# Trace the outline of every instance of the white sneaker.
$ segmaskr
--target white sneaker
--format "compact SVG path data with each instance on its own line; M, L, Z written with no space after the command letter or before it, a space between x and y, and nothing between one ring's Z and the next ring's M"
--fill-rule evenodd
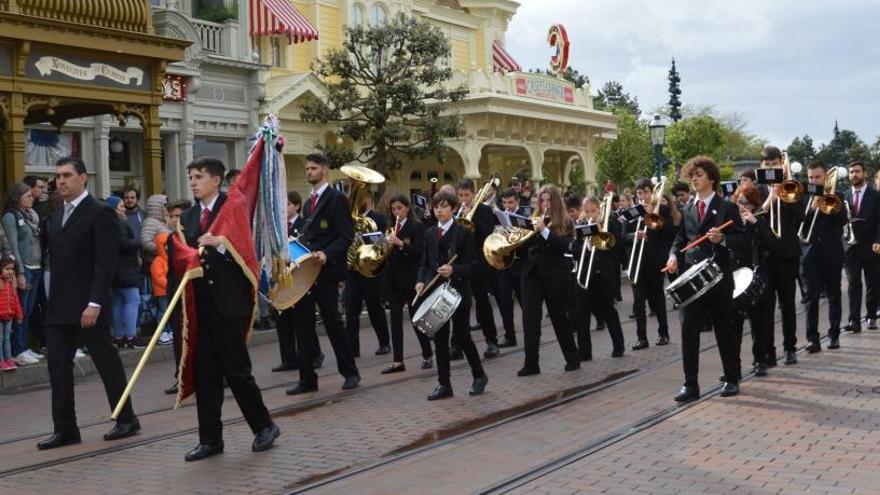
M167 331L163 331L160 335L158 343L160 344L158 345L168 345L173 343L173 336L171 332Z
M28 356L39 361L40 360L44 359L44 356L40 355L36 353L33 350L29 349L25 351L24 351Z
M81 349L77 349L75 355L75 359L79 359L87 357L86 356Z
M39 363L39 360L33 358L26 354L26 352L21 352L15 359L16 363L20 366L35 364Z

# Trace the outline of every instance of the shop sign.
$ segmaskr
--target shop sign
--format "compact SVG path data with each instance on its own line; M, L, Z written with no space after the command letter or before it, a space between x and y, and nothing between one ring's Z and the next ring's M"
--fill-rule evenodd
M516 91L517 95L561 103L574 104L574 91L572 86L566 82L550 79L545 77L523 76L516 77Z
M186 84L183 77L181 76L170 74L166 74L162 80L162 87L163 99L166 101L184 101L186 98Z
M144 67L96 61L73 55L60 56L49 53L44 49L32 51L28 59L26 72L29 78L64 82L79 81L88 82L94 85L108 87L121 87L150 91L150 72Z

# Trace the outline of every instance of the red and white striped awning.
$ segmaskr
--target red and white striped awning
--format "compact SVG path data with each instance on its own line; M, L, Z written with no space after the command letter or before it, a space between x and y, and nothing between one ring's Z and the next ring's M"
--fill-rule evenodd
M250 36L257 36L286 34L290 44L318 39L318 30L287 0L249 0L250 24Z
M503 72L522 71L521 66L505 50L498 40L494 40L493 43L493 62L494 70Z

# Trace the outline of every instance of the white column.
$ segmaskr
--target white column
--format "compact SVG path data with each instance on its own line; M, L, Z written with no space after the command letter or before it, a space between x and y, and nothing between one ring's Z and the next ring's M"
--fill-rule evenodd
M105 198L111 193L109 163L109 143L110 119L113 117L109 115L101 115L93 118L94 122L93 155L93 165L95 173L94 189L93 192L96 197Z

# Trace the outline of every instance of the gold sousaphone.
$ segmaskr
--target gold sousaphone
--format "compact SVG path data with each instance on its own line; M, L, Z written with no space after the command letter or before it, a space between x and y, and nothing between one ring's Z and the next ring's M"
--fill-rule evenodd
M392 248L388 243L368 244L363 243L362 235L377 231L377 225L371 218L360 214L368 194L367 184L377 184L385 182L385 177L380 173L367 167L356 165L344 165L339 170L352 181L348 196L350 207L350 212L354 225L354 238L347 253L347 260L349 268L366 277L372 278L377 276L383 271Z

